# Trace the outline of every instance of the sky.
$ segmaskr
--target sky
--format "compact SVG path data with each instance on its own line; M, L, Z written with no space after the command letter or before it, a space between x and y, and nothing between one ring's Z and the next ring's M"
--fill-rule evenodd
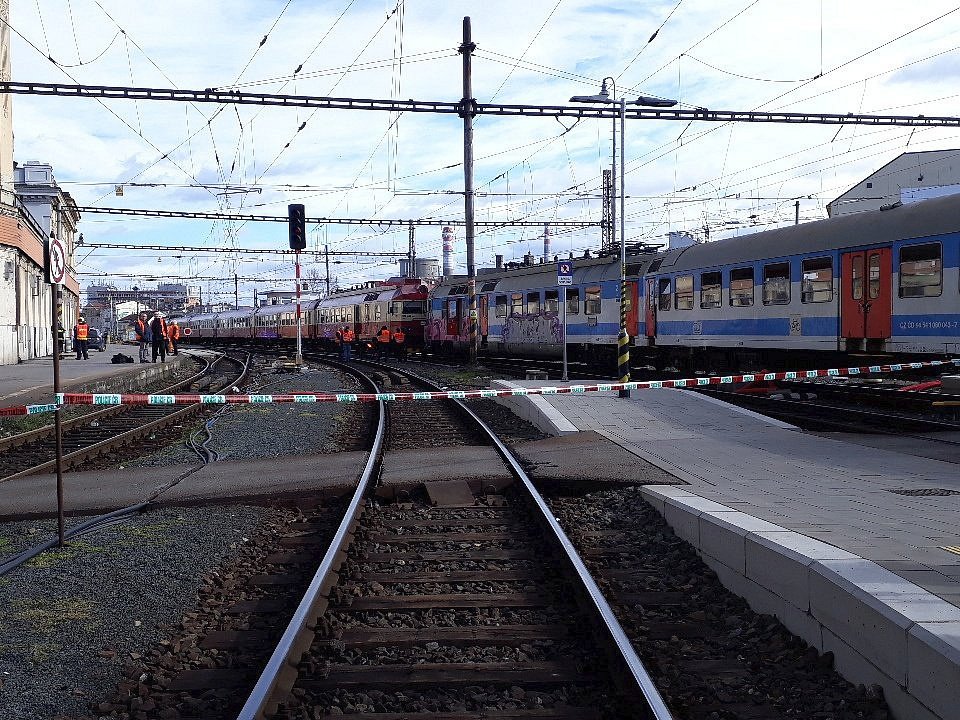
M564 106L573 95L596 94L604 77L615 79L616 97L644 95L675 99L681 108L958 116L960 4L936 0L906 5L900 0L635 0L181 0L150 4L123 0L11 0L12 80L183 89L219 88L264 93L455 102L462 98L462 18L471 17L474 43L472 92L478 102ZM308 217L458 221L463 219L463 123L456 115L289 108L16 95L13 100L15 160L49 162L59 183L82 206L285 215L287 203L303 202ZM823 219L827 203L902 152L960 147L957 129L631 120L625 131L626 240L660 243L671 230L713 239L794 222L794 204L799 198L801 221ZM474 121L476 220L599 221L601 172L611 167L611 120L480 116ZM238 275L241 304L251 304L255 291L293 288L293 263L276 255L80 247L75 262L82 286L107 282L123 288L163 281L201 285L205 299L234 302L234 274ZM287 249L284 223L145 218L83 213L79 229L87 242L175 247ZM361 225L310 225L302 275L315 283L326 277L322 248L350 254L331 257L331 279L341 287L398 274L397 261L370 253L407 252L408 230L372 223ZM476 260L480 267L542 251L542 227L503 227L476 231ZM600 229L554 230L553 253L600 248ZM416 230L417 256L440 258L440 227L423 225ZM456 271L466 272L463 227L456 229Z

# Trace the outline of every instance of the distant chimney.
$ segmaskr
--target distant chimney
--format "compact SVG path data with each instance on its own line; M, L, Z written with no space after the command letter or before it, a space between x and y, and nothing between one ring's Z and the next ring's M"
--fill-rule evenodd
M549 224L544 224L543 247L543 251L542 262L549 262L551 247L551 234Z
M454 274L453 261L453 254L454 232L452 227L448 226L444 226L442 230L443 258L443 276L450 276Z
M504 256L501 254L495 254L495 259L496 269L503 269L503 264Z

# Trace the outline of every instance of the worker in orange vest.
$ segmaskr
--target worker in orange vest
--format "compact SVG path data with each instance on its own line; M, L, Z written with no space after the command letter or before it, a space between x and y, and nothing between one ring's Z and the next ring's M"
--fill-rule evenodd
M73 337L75 348L77 354L76 359L88 359L88 349L89 327L86 322L84 317L80 316L73 330Z
M377 332L378 359L382 359L388 355L391 338L391 334L389 328L385 325Z
M135 339L139 347L139 362L144 363L149 362L147 355L147 346L151 339L151 335L150 324L147 319L147 314L143 311L133 325L135 335Z
M175 319L170 321L167 326L167 336L169 343L169 349L172 355L178 355L178 341L181 334L179 326Z
M406 361L406 355L405 334L399 325L394 331L392 336L394 356L401 361Z
M342 359L347 360L352 359L352 349L355 338L355 332L348 326L344 326L342 333Z

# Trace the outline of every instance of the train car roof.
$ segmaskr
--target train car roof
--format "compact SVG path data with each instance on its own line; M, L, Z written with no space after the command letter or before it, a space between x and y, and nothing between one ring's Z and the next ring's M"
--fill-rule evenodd
M256 312L257 316L262 317L284 314L290 312L295 312L296 307L296 303L291 302L272 305L265 305L258 308ZM306 304L301 302L301 312Z
M882 211L863 212L701 244L668 252L664 256L659 271L671 272L741 263L800 254L807 255L863 245L894 242L898 240L921 238L960 231L960 195L953 195L909 204Z
M238 309L224 311L214 314L219 319L226 319L238 317L242 317L250 315L254 312L252 308L242 308Z

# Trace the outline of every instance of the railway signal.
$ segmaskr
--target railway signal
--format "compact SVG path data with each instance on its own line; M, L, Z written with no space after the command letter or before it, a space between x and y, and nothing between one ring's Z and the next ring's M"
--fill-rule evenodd
M289 243L290 249L300 251L306 249L305 218L305 209L304 204L288 204L288 221Z

